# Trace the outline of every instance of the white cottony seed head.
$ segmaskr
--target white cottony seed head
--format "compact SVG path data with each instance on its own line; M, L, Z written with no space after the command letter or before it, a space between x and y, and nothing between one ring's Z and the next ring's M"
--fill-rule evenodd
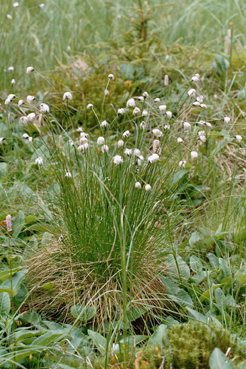
M159 103L160 102L160 98L155 98L154 101L155 103Z
M26 68L26 73L29 74L33 72L34 72L35 69L31 66L30 66Z
M98 145L102 145L106 142L105 141L104 137L100 136L99 138L98 136L97 143Z
M93 105L94 104L90 103L87 105L87 109L93 109Z
M124 141L123 140L119 140L117 144L119 148L120 147L123 147L124 145Z
M186 162L187 161L183 160L179 162L179 166L185 167L186 163Z
M46 113L44 112L49 112L50 110L48 105L44 103L41 103L40 106L40 112Z
M102 153L106 153L110 150L109 149L108 145L102 145L101 149Z
M24 104L24 100L20 99L18 102L18 106L22 106Z
M182 143L183 141L184 140L180 137L178 137L177 140L178 143Z
M120 115L123 115L125 113L125 109L123 108L119 108L117 112L119 116Z
M124 132L123 135L124 138L127 137L131 136L130 135L130 134L129 130L128 130Z
M191 151L191 159L194 159L198 157L198 153L195 151Z
M191 89L187 92L188 96L193 97L191 96L195 96L196 92L197 91L193 88Z
M123 158L119 155L117 155L113 157L113 162L115 165L119 165L119 164L123 163Z
M27 118L29 122L33 122L35 119L36 118L36 114L35 113L31 113L27 115Z
M224 123L228 124L230 121L230 117L226 117L228 116L224 117Z
M145 186L145 190L148 192L149 191L151 191L151 187L150 184L146 184Z
M167 111L166 114L167 118L170 119L172 118L172 112L171 111Z
M159 109L161 112L165 112L166 110L166 105L161 105L160 104Z
M115 78L113 74L109 74L108 77L108 79L113 80L115 79L113 78Z
M158 129L156 128L152 130L152 133L158 138L162 137L163 135L163 133Z
M135 115L139 115L141 112L139 108L137 107L135 107L133 111L134 116Z
M235 138L237 142L241 142L242 140L242 136L240 135L235 135Z
M132 149L126 148L124 152L125 155L130 156L132 153Z
M66 172L65 177L67 178L71 178L72 176L70 172Z
M141 183L140 182L136 182L135 185L136 190L137 189L141 189Z
M148 157L148 162L151 163L155 163L156 162L160 160L158 159L160 159L158 154L155 153L153 154L152 155Z
M184 122L183 125L185 130L191 130L191 126L190 123L186 122Z
M28 122L28 117L24 116L21 116L20 118L20 122L23 124L27 124Z
M127 102L126 106L129 107L135 107L135 100L132 98L130 98Z
M193 79L191 80L196 82L200 80L200 76L197 72L192 78Z
M63 100L65 101L66 100L72 100L72 94L69 92L65 92L63 96Z
M146 122L144 121L143 120L140 124L140 129L144 130L146 127Z
M109 125L107 121L105 119L100 125L100 127L107 127Z
M148 112L145 108L142 112L142 116L145 117L143 116L148 116Z
M150 97L149 96L149 94L145 91L146 92L142 92L144 93L142 94L144 98Z
M13 7L16 8L20 5L18 4L20 3L16 2L14 4L13 2Z
M13 72L14 71L14 67L13 66L9 66L11 67L8 67L7 71L9 72Z
M34 96L30 95L28 95L27 98L27 103L29 103L30 104L34 102L36 98Z
M39 157L35 159L35 164L38 164L40 167L43 163L43 161L42 157Z

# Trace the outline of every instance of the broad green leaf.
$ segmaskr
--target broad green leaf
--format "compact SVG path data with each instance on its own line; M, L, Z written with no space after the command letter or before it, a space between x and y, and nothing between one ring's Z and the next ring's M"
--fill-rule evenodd
M8 171L8 167L7 163L3 162L0 162L0 178L1 178L7 175Z
M149 337L146 335L137 335L133 336L129 336L125 338L127 339L122 338L120 341L120 343L124 343L128 345L133 346L138 344L146 340Z
M147 305L144 307L134 308L132 307L127 310L127 318L129 322L132 322L136 320L146 313L146 312L151 310L152 308L153 310L153 306L149 306Z
M184 260L178 255L177 256L175 261L175 257L173 255L169 255L167 258L166 265L167 263L168 271L169 275L172 277L178 278L180 272L181 277L187 279L190 277L190 270L188 266ZM178 267L177 265L178 263Z
M195 273L199 273L202 272L203 268L202 262L201 261L197 256L193 255L190 258L190 267Z
M92 319L95 314L96 314L97 308L97 307L82 305L73 305L71 308L71 314L76 318L85 323L91 319Z
M219 348L215 348L210 357L209 362L210 369L233 369L234 367L232 363Z
M1 292L3 293L0 293L0 316L8 314L10 312L11 304L9 294L5 292Z
M207 317L206 317L197 311L192 309L188 307L187 306L187 310L192 318L194 318L194 319L203 323L206 323L207 321Z
M13 234L12 236L15 238L18 236L23 229L25 224L25 218L23 213L21 211L20 214L16 215L13 220L12 222Z
M102 355L104 355L106 351L107 344L107 340L103 336L96 332L89 330L88 329L88 334L99 351Z
M12 287L16 295L18 293L22 282L24 279L28 271L29 270L22 270L24 271L19 271L12 276L12 283L10 277L4 281L1 285L1 288L5 288L5 287L10 289L12 284Z
M54 332L50 331L35 339L32 344L33 346L37 345L38 346L44 346L46 347L52 343L60 339L65 334L62 332Z
M168 346L168 329L166 325L162 324L161 325L157 327L157 328L150 338L149 337L148 344L150 346L152 346L157 347L155 346L163 347Z
M214 285L210 288L205 291L199 298L200 301L203 302L209 302L210 300L210 296L213 296L213 291L214 291L221 286L223 285L221 284L216 284L218 285ZM212 288L212 292L211 290Z
M193 232L189 240L189 242L190 246L194 246L195 244L201 240L199 233L196 231L194 232Z

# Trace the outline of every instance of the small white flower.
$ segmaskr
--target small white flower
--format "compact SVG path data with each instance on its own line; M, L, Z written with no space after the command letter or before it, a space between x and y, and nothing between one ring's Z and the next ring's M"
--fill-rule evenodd
M33 138L29 136L27 140L30 142L32 142Z
M125 113L125 109L123 108L119 108L117 112L119 116L120 115L123 115Z
M29 137L30 136L26 133L25 133L21 136L25 139L28 139Z
M205 126L209 127L207 128L212 128L212 124L208 122L203 123L205 124Z
M109 151L109 149L108 145L102 145L101 149L102 153L104 153Z
M70 172L66 172L65 177L69 178L73 177L72 176Z
M119 140L117 144L119 148L124 146L124 141L123 140Z
M11 100L7 98L5 101L5 105L9 105L11 102Z
M6 100L7 102L8 100L8 103L12 102L12 100L16 98L16 95L14 94L9 94ZM5 103L6 105L6 102Z
M230 117L226 117L228 116L224 117L224 123L228 124L230 121Z
M13 2L13 7L16 8L20 5L18 4L20 3L16 2L14 4Z
M100 127L107 127L109 125L107 121L105 119L100 125Z
M29 74L33 72L34 72L35 69L31 66L30 66L26 68L26 73Z
M28 122L28 118L25 116L21 116L20 118L20 122L23 124L27 124Z
M165 130L169 130L170 129L170 125L168 124L167 123L164 127Z
M16 82L15 79L13 79L11 80L11 84L13 87Z
M136 182L135 185L136 190L137 189L141 189L141 183L140 182Z
M199 135L199 138L202 142L206 142L206 136L204 135Z
M161 112L165 112L166 110L166 105L161 105L160 104L159 109Z
M190 123L186 122L184 122L183 125L185 130L191 130L191 126Z
M172 118L172 112L171 111L167 111L166 114L167 118L170 119Z
M47 104L43 103L41 103L40 106L40 112L41 112L45 113L50 111L49 106Z
M126 148L124 152L125 155L130 156L132 153L132 149Z
M198 153L195 151L191 151L190 156L191 154L191 159L194 159L198 157Z
M61 234L58 239L58 241L61 241L59 242L63 241L64 238L62 234Z
M160 159L158 154L155 153L153 154L152 155L148 157L148 162L151 163L155 163L156 162L160 160L158 159Z
M148 112L145 108L142 112L142 116L145 117L143 116L148 116Z
M30 95L28 95L27 98L27 103L29 103L30 104L34 102L36 98L34 96Z
M87 105L87 109L93 109L93 105L94 104L90 103Z
M144 102L144 97L143 96L139 96L135 98L137 99L137 100L141 102Z
M150 97L149 96L149 94L145 91L146 92L142 92L144 93L142 94L144 98Z
M14 67L13 66L9 66L11 67L8 67L7 71L9 72L13 72L14 71Z
M186 162L187 161L183 160L179 162L179 166L185 167L186 163Z
M81 131L80 136L81 140L82 138L86 138L90 135L88 133L82 132Z
M24 100L20 99L18 102L18 105L19 107L24 104Z
M139 149L135 148L133 152L134 156L140 157L139 156L141 155L141 151Z
M204 99L205 98L201 95L196 98L197 102L202 103Z
M242 136L240 135L235 135L235 137L236 141L240 143L242 140Z
M205 104L201 104L200 107L204 109L207 109L207 105Z
M196 82L200 80L200 75L197 73L192 77L192 81Z
M152 130L152 132L154 135L155 136L158 138L162 137L163 135L163 133L158 129L156 128Z
M100 136L99 138L98 136L97 143L98 145L102 145L106 142L105 141L104 137Z
M41 8L44 8L45 4L43 3L39 4L40 9Z
M7 18L11 20L12 20L12 16L9 14L7 14Z
M146 122L144 121L143 120L140 124L140 129L144 130L146 127Z
M78 150L82 152L86 152L84 151L88 150L89 146L88 142L85 142L85 143L79 146L78 145Z
M178 143L182 143L183 141L184 140L180 137L178 137L177 140Z
M149 191L151 191L151 187L150 184L146 184L145 186L145 190L148 192Z
M128 130L124 132L123 135L124 138L127 137L131 136L130 135L130 134L129 130Z
M113 162L115 165L119 165L119 164L123 163L123 158L119 155L117 155L113 157Z
M36 118L36 114L35 113L31 113L27 115L27 118L29 122L33 122L35 119Z
M113 80L115 79L113 78L115 78L113 74L109 74L108 77L108 79Z
M187 93L189 97L195 96L196 92L197 91L193 88L191 89L187 92Z
M63 95L63 99L64 101L68 100L72 100L72 94L69 92L65 92Z
M126 106L129 107L135 107L135 102L134 98L130 98L127 102Z
M5 139L4 137L0 137L0 144L2 144Z
M106 96L110 95L110 94L109 90L105 89L104 90L104 95Z
M39 157L35 159L35 164L38 164L40 167L43 163L43 158L41 157Z
M160 98L155 98L154 101L155 103L159 103L160 102Z
M199 106L200 108L201 104L197 101L192 104L194 106Z
M83 132L83 128L82 127L78 127L77 130L77 132L80 132L78 133Z
M133 111L133 115L139 115L141 112L141 110L137 107L135 107Z

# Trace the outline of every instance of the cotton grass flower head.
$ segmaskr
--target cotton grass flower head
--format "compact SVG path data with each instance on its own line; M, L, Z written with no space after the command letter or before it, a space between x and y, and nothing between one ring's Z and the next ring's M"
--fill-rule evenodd
M170 125L169 124L165 124L167 125L164 125L164 130L169 130L170 129Z
M86 151L89 149L89 145L88 142L87 142L83 143L83 144L78 146L78 150L84 153Z
M142 92L144 93L142 94L144 98L148 98L149 96L148 92L144 91L146 92Z
M137 189L141 189L141 183L140 182L136 182L135 185L136 190Z
M156 103L159 103L160 101L160 97L159 99L158 97L154 99L155 104Z
M141 112L141 110L137 107L135 107L133 111L133 115L139 115Z
M228 124L230 121L230 117L227 116L223 118L224 122L224 123Z
M191 89L187 92L187 93L189 97L191 97L195 96L196 92L197 91L193 88Z
M167 107L165 106L167 105L161 105L160 104L159 109L161 112L165 112Z
M28 122L33 122L36 118L36 114L35 113L31 113L27 115Z
M109 149L108 145L104 144L103 146L102 144L101 151L102 153L106 153L110 150Z
M177 140L178 143L182 143L183 141L184 140L180 137L178 137Z
M70 172L66 172L65 177L67 178L71 178L72 176Z
M72 100L72 94L69 92L65 92L63 95L63 101Z
M156 128L152 130L152 132L154 135L155 136L158 138L162 137L163 135L163 133L157 128Z
M201 95L197 97L196 100L197 102L202 103L204 99L205 98Z
M13 19L12 16L13 15L7 14L7 18L11 20Z
M87 105L87 109L89 110L93 109L93 105L94 104L90 103Z
M119 140L117 144L119 148L124 146L124 141L123 140Z
M32 74L30 73L34 72L35 69L31 66L30 66L26 68L26 73L28 74Z
M104 89L104 94L105 96L109 96L110 94L109 90L108 89Z
M132 153L132 149L126 148L124 152L125 155L130 156Z
M113 74L109 74L108 77L109 80L114 80L115 78Z
M25 139L28 139L29 137L30 136L26 133L25 133L21 136Z
M13 72L14 71L14 67L13 66L9 66L11 67L8 67L7 71L9 72Z
M23 99L20 99L18 102L18 106L20 107L21 106L25 103Z
M168 86L169 82L169 78L167 74L164 76L164 86Z
M131 137L129 136L131 135L129 130L128 130L124 132L122 136L123 136L123 138Z
M205 135L199 135L199 137L200 141L204 143L205 141L206 143L206 139L207 140Z
M14 86L16 82L15 79L12 79L11 81L11 85Z
M43 103L41 103L40 106L40 112L45 113L50 111L49 106L47 104Z
M195 151L191 151L190 156L191 154L191 159L196 159L198 157L198 153Z
M185 167L186 165L186 161L185 160L181 160L179 163L180 168L181 167Z
M191 130L191 126L190 123L186 122L183 122L183 125L184 129L188 131L189 130Z
M142 116L145 117L143 116L148 116L148 112L145 108L142 112Z
M44 8L45 4L44 3L40 3L42 4L39 4L39 6L41 9Z
M13 7L16 8L20 5L18 4L20 3L16 2L14 4L13 2Z
M6 100L5 101L6 106L7 105L11 103L16 97L16 95L14 94L9 94Z
M137 100L141 102L144 102L144 97L142 96L137 96L136 99Z
M199 106L203 109L207 109L207 105L206 104L202 104Z
M140 129L144 130L146 127L146 122L144 121L143 120L140 124Z
M160 158L158 154L156 153L152 154L152 155L148 157L148 162L150 163L154 163L158 161L159 161Z
M28 117L26 116L21 116L20 119L19 119L22 124L27 124L28 122Z
M11 232L12 230L12 224L11 215L7 215L6 218L6 222L7 232Z
M196 101L195 102L194 101L192 105L194 106L196 106L200 107L201 106L200 102Z
M123 115L125 113L125 109L123 108L119 108L117 112L118 115Z
M236 142L240 143L242 140L242 136L240 135L235 135Z
M113 158L113 162L115 165L119 165L119 164L123 163L123 158L119 155L115 155Z
M97 143L98 145L102 145L106 142L105 141L104 137L100 136L99 138L98 136Z
M171 111L167 111L166 114L167 118L170 119L172 118L172 112Z
M26 101L27 99L27 103L31 104L36 100L35 96L29 95L28 94Z
M134 98L130 98L127 102L126 106L129 107L135 107L135 102Z
M2 144L5 139L6 141L6 138L4 137L0 137L0 144Z
M151 192L151 185L150 184L146 184L145 187L145 191L149 192L150 190Z
M195 82L199 81L200 79L200 75L197 73L192 77L192 81Z
M100 127L108 127L109 125L109 124L105 119L100 125Z
M135 148L133 152L134 156L135 156L139 157L141 155L141 151L137 148Z
M39 157L35 159L35 164L37 164L39 166L43 165L43 158L41 157Z

